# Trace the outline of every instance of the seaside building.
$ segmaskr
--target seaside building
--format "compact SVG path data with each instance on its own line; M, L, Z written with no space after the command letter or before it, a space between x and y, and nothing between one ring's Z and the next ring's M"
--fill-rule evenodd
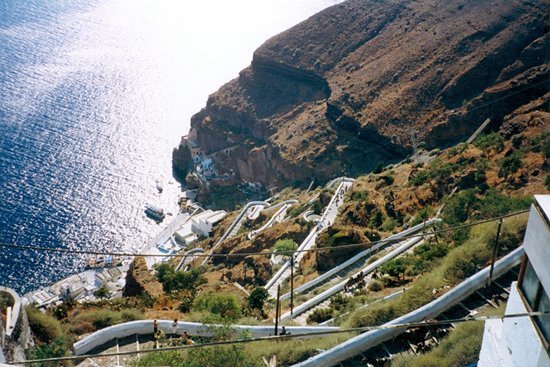
M512 283L505 313L509 315L537 311L550 311L550 195L536 195L534 203L531 208L523 245L525 254L517 282ZM541 316L506 318L499 320L487 320L485 326L483 340L478 367L498 367L529 366L546 367L550 366L549 348L550 338L550 314Z

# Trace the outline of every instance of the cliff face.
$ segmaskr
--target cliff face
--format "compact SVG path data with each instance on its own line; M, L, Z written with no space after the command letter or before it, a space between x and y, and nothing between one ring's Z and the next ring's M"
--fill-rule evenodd
M378 162L402 157L409 153L412 145L411 131L416 131L417 139L429 148L454 142L473 132L482 121L489 117L497 127L504 117L520 106L544 94L548 87L548 37L545 25L548 3L544 1L496 1L482 0L446 1L424 0L351 0L327 9L285 32L270 39L255 52L251 65L209 97L206 107L191 118L191 135L205 155L211 156L219 171L235 171L235 180L258 181L268 185L308 181L315 177L323 180L343 173L352 175L371 170ZM190 164L189 149L180 146L174 153L174 166L184 171Z

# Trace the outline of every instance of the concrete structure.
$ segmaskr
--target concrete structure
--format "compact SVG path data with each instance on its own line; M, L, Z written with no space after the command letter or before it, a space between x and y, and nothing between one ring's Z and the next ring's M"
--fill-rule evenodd
M236 233L236 232L240 226L241 222L245 217L249 211L249 210L253 211L256 206L260 206L265 207L270 205L264 201L253 201L248 203L244 206L239 214L231 224L227 230L211 249L210 254L214 253L215 249L226 239ZM203 261L200 265L205 265L209 261L210 257L208 255Z
M294 365L294 367L323 367L334 366L383 342L390 339L406 330L406 328L392 328L390 329L379 329L366 332L348 340L309 359ZM417 322L434 318L446 310L457 304L471 295L480 288L486 285L489 278L490 268L487 267L464 281L451 290L435 300L403 316L397 318L383 325L388 325ZM501 276L520 263L524 252L522 246L495 263L493 275L496 279Z
M0 292L4 292L10 295L14 301L13 307L8 307L6 314L7 319L6 320L6 336L10 337L15 328L20 314L21 306L21 300L18 294L12 289L4 286L0 287Z
M341 177L331 181L326 187L330 189L334 184L339 183L337 188L319 221L312 229L304 241L300 245L298 248L298 252L295 258L295 266L299 266L301 260L304 256L306 252L302 252L315 246L317 235L324 229L332 224L336 218L339 208L344 202L344 196L348 189L353 185L354 179L345 177ZM290 261L286 261L282 266L267 283L265 287L268 291L270 296L274 298L276 295L277 286L283 283L291 274Z
M74 355L82 355L117 338L122 338L134 335L153 335L153 320L138 320L112 326L97 331L92 334L85 337L73 345ZM223 325L217 325L180 321L177 326L176 333L182 335L184 331L193 336L197 336L208 337L216 334L218 328ZM258 337L274 335L274 326L264 326L232 325L235 336L241 336L243 331L249 331L251 337ZM303 327L301 326L285 326L286 330L293 334L305 334L326 331L338 330L338 327L316 326ZM158 327L166 334L171 334L173 330L172 326L173 320L158 320Z
M374 252L394 243L393 241L403 238L435 224L442 221L440 220L442 219L434 218L427 221L400 232L392 235L372 247L365 250L357 254L343 263L339 265L295 289L293 294L301 294L325 282L329 279L336 276L336 274L349 267L368 256ZM290 298L290 292L281 296L281 299L285 300Z
M294 204L298 202L297 200L288 200L274 205L269 209L273 210L279 208L271 218L262 226L259 229L249 232L247 236L249 240L253 239L260 233L266 229L272 226L276 221L281 222L284 218L288 209Z
M371 273L380 266L386 262L398 256L420 242L423 238L420 236L409 239L405 241L398 247L381 258L372 263L367 265L362 269L346 279L333 286L294 308L292 316L288 311L281 316L281 321L287 321L314 307L329 299L330 297L344 289L349 280L349 279L361 276L366 276Z
M534 203L531 207L524 243L525 254L518 281L512 284L505 314L515 314L533 311L550 311L550 203L550 195L541 196L537 195ZM497 320L488 320L485 325L482 347L478 367L497 367L528 366L545 367L550 366L549 348L550 336L550 315L534 317L512 318Z

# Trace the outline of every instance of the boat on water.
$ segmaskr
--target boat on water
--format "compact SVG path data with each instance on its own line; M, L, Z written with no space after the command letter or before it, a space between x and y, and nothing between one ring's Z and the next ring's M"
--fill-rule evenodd
M165 213L163 209L152 205L147 205L145 209L145 212L147 216L157 221L162 221L165 217Z

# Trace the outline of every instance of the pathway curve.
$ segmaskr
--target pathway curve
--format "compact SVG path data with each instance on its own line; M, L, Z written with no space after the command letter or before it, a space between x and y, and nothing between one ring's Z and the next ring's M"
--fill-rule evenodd
M270 205L265 201L253 201L248 203L244 206L239 214L231 224L227 230L224 234L216 243L212 248L210 254L214 253L215 249L226 239L236 234L242 223L242 221L248 213L249 209L253 210L257 206L261 206L265 207ZM206 256L201 265L205 265L209 260L211 256Z
M117 338L121 339L133 335L153 335L153 320L139 320L111 326L95 332L74 343L73 348L75 355L81 355L110 342ZM180 321L177 327L176 333L181 335L185 332L192 336L209 337L215 335L217 330L224 326L220 325L212 325L199 323ZM245 331L250 332L250 337L257 337L268 336L274 334L274 326L264 326L232 325L235 336L240 336ZM338 330L340 327L320 326L311 326L307 327L297 326L285 326L286 330L294 334L305 334L323 331ZM174 320L157 320L159 329L163 331L166 335L173 333L172 324Z
M275 221L280 222L283 220L286 215L287 210L293 205L299 201L296 200L287 200L277 204L268 209L274 209L279 208L271 218L262 226L258 229L248 233L247 238L250 240L254 239L257 235L266 229L271 227L275 222Z
M292 316L289 311L281 316L281 321L289 320L314 307L324 302L337 293L343 290L346 285L351 278L356 278L369 275L371 273L377 268L386 262L396 257L409 249L413 246L417 244L422 240L422 236L414 237L403 242L399 246L389 253L365 267L351 276L341 281L337 284L299 305L294 308Z
M379 250L390 245L395 244L395 241L402 238L410 235L442 221L440 219L434 218L390 236L373 246L357 254L339 265L306 283L302 285L294 290L295 295L300 294L320 286L334 278L338 278L341 273L348 268L357 267L357 263L362 263L366 257ZM284 300L290 298L290 292L289 292L280 297Z
M334 347L304 361L294 365L294 367L326 367L336 365L377 345L386 340L388 340L405 331L406 328L379 329L366 332L350 339L345 342ZM489 278L490 267L487 267L467 279L437 299L419 308L389 322L383 325L419 322L423 320L432 319L444 312L446 310L470 296L480 288L486 285ZM523 247L520 247L495 263L493 277L498 278L514 267L519 264L524 253Z
M346 191L353 185L354 179L344 177L337 179L330 182L327 187L332 187L335 183L339 182L338 186L318 223L313 227L306 239L302 242L298 248L299 251L303 251L312 248L315 244L318 233L328 226L332 225L337 215L339 207L343 204ZM291 274L290 261L286 261L282 266L268 282L265 287L268 291L271 297L276 297L277 286L283 283ZM295 258L295 266L299 266L300 262L304 256L306 252L298 252Z
M20 314L21 306L21 300L18 294L13 289L3 286L0 287L0 292L4 292L9 294L13 298L14 302L14 306L8 309L7 317L6 322L6 336L10 337L14 330L18 320Z

